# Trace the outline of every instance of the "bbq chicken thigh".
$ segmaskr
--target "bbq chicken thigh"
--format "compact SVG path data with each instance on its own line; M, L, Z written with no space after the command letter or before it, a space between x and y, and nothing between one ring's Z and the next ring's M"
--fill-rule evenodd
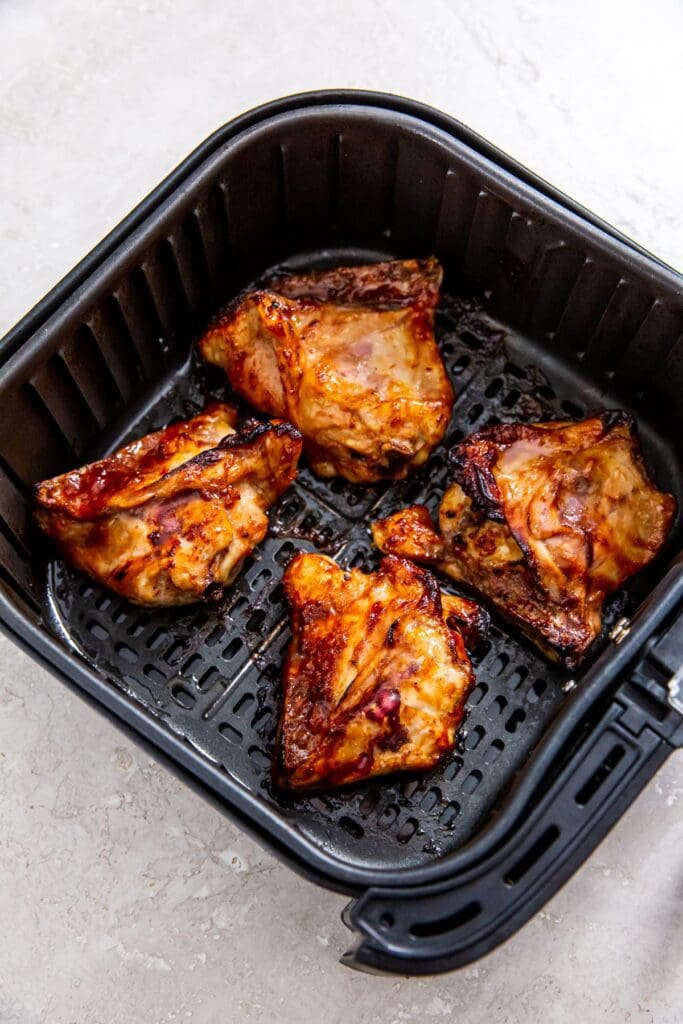
M388 478L399 479L424 462L445 433L452 410L453 394L434 336L434 311L438 301L442 270L435 259L396 261L276 278L268 289L248 293L222 313L199 342L199 351L206 360L223 368L233 388L259 410L291 421L302 432L310 467L322 477L341 476L356 483L369 483Z
M433 575L403 559L386 556L377 572L345 571L328 557L301 553L290 562L284 576L284 588L291 607L292 640L284 666L282 710L273 776L281 786L294 790L338 785L400 770L421 770L433 766L453 745L473 675L459 623L463 624L472 640L488 620L473 601L442 595Z
M373 537L380 550L432 565L478 591L550 656L560 658L569 668L577 667L601 629L603 600L653 559L666 540L676 512L675 498L658 490L649 478L630 416L620 412L610 412L576 423L502 424L473 435L451 450L456 482L446 491L439 512L439 533L424 506L414 506L373 524Z
M214 596L234 577L242 559L265 537L269 525L265 511L293 481L302 445L300 434L289 423L246 421L238 430L236 410L225 404L215 404L190 420L174 424L130 444L102 460L41 483L36 488L36 518L43 531L53 539L66 560L129 600L146 605L178 605Z

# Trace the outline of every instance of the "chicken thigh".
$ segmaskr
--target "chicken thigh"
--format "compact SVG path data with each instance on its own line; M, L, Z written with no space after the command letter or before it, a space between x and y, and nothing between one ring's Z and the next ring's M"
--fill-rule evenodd
M228 405L216 404L190 420L174 424L134 442L102 460L41 483L36 488L36 518L43 531L54 540L65 559L111 589L137 603L149 605L184 604L219 594L222 587L233 578L243 558L265 537L269 525L265 511L293 481L302 446L301 435L289 423L247 421L238 429L236 411Z
M377 572L345 571L328 557L301 553L290 562L284 576L285 591L291 607L292 639L284 667L282 711L274 774L280 785L294 790L343 784L394 771L428 769L452 749L473 675L459 623L469 626L469 639L488 622L474 601L442 595L433 575L403 559L386 556Z
M624 412L608 412L578 423L501 424L472 435L450 453L456 482L446 491L439 512L439 533L424 506L412 506L372 525L374 541L382 551L434 565L452 577L473 587L549 655L561 658L570 668L578 665L601 630L604 599L653 559L665 542L676 512L675 498L658 490L648 476L632 421Z
M405 477L411 469L422 464L446 432L454 397L434 336L434 319L442 273L438 263L431 259L396 261L276 278L269 288L248 293L231 305L213 324L198 344L204 359L223 368L233 388L260 411L290 420L302 432L309 464L320 477L340 476L358 484Z

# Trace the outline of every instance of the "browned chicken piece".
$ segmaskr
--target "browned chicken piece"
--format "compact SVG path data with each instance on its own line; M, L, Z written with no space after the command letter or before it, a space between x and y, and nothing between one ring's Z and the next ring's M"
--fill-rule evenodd
M424 462L446 431L454 397L434 336L434 310L438 301L442 270L435 259L396 261L276 278L268 289L247 293L221 314L198 344L203 358L223 368L233 388L260 411L292 421L304 436L306 454L313 470L323 478L338 475L352 482L369 483L388 478L399 479Z
M301 553L290 562L284 575L284 588L291 606L292 641L286 659L283 678L283 703L275 765L276 782L293 790L341 785L388 772L429 769L452 749L473 676L463 637L454 621L477 622L477 607L471 600L442 596L434 575L404 559L386 556L377 572L345 571L328 557Z
M607 412L579 423L502 424L473 435L454 448L451 455L457 481L446 492L439 511L439 533L424 506L412 506L372 525L374 541L382 551L428 563L478 591L550 656L560 658L571 669L578 665L601 630L604 599L653 559L664 543L676 514L675 498L658 490L649 478L631 418L622 412Z
M265 511L293 481L302 446L301 435L289 423L247 421L237 430L237 412L229 405L215 404L190 420L174 424L131 443L107 458L39 484L36 489L36 518L43 531L51 537L66 560L129 600L146 605L177 605L215 596L233 578L243 558L265 537L269 524Z

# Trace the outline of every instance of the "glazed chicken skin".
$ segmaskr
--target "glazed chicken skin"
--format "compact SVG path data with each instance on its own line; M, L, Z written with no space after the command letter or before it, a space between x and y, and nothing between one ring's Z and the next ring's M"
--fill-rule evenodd
M291 607L292 639L284 666L282 710L273 776L280 786L294 790L334 786L400 770L421 770L433 767L453 746L473 676L459 622L465 624L471 639L488 621L474 601L442 595L433 574L401 558L385 557L377 572L345 571L329 557L301 553L290 562L284 574L285 591Z
M451 460L456 481L445 493L439 512L439 533L424 506L414 506L373 524L373 539L381 550L435 566L453 578L474 588L549 655L562 660L571 669L578 665L601 630L604 599L653 559L664 543L676 514L675 498L658 490L649 478L631 418L622 412L608 412L578 423L560 421L534 424L502 424L473 435L451 450Z
M434 336L434 311L438 302L442 271L436 259L396 261L276 278L268 289L247 293L222 314L199 342L199 351L206 360L224 369L233 388L260 411L291 421L302 433L309 465L321 477L341 476L355 483L370 483L389 478L399 479L424 462L445 433L452 410L453 394Z
M36 518L43 531L55 541L63 558L130 601L146 605L179 605L219 595L222 587L234 577L243 558L265 537L268 526L266 510L293 481L303 441L292 425L276 421L263 424L251 419L238 428L236 411L226 404L215 404L188 421L176 423L130 444L107 458L39 484L36 489Z

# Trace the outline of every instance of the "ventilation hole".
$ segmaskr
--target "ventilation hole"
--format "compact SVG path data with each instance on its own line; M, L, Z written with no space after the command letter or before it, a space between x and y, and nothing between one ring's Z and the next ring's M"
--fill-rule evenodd
M233 713L238 716L243 716L253 705L255 700L252 694L248 693L241 696L233 708Z
M457 375L461 373L469 366L470 362L470 358L466 355L462 355L451 365L451 372Z
M199 675L199 672L203 665L203 661L200 656L195 654L188 659L182 666L179 671L180 674L186 678L196 679Z
M405 844L414 836L418 828L418 821L414 818L409 818L402 824L397 833L396 837L398 842Z
M226 660L231 660L239 651L243 645L242 638L236 637L222 650L222 657Z
M219 674L216 667L210 667L199 679L197 683L197 687L203 694L213 688Z
M183 654L186 650L187 644L180 641L176 641L164 652L163 659L171 666L176 665L181 659Z
M339 825L350 835L356 840L360 840L364 834L364 830L362 826L351 818L347 816L344 816L339 819Z
M506 685L510 690L515 691L519 688L526 679L528 675L528 669L524 667L518 667L506 678Z
M149 622L149 617L146 615L142 615L134 620L127 630L128 635L135 639L143 633Z
M506 731L514 734L518 727L525 719L525 712L521 709L517 708L506 722L505 727Z
M96 639L103 640L109 637L108 631L100 624L93 620L91 620L86 623L86 628L90 634L94 636Z
M78 592L82 597L87 598L91 596L94 592L94 588L89 582L85 581L78 588Z
M270 759L266 753L258 746L251 746L248 752L250 757L260 768L265 769L270 767Z
M393 914L385 910L380 916L378 920L379 927L383 930L388 930L394 927L395 921Z
M120 624L128 618L130 607L126 601L117 606L111 614L111 617L114 623Z
M390 804L384 809L377 822L378 827L384 829L390 827L397 819L399 812L398 806L394 804Z
M319 518L316 514L308 513L302 521L299 528L304 533L312 531L318 528L319 524Z
M500 378L496 378L489 384L485 391L486 397L490 398L494 398L502 388L503 382Z
M193 708L196 702L194 694L181 684L176 684L171 689L171 695L175 702L184 709L189 710Z
M249 607L246 596L240 596L229 609L231 617L235 619L239 618L241 612Z
M219 734L230 743L234 745L239 745L242 741L243 737L240 731L231 724L227 722L222 722L218 727ZM258 748L251 748L249 752L250 756L256 760L253 752L258 750Z
M498 713L502 714L508 704L507 699L502 695L498 695L492 702L490 706L492 709L496 709Z
M281 525L286 527L291 525L296 516L303 510L304 504L301 498L297 497L292 497L280 506L278 513L278 519Z
M155 650L163 646L166 646L172 639L171 635L163 628L157 628L150 636L147 641L147 647L151 650Z
M530 848L512 867L503 878L508 885L515 885L540 859L560 836L560 830L553 824L533 844Z
M419 781L412 779L405 781L401 784L401 792L404 797L410 800L419 786Z
M516 389L512 389L502 400L502 405L506 408L512 408L517 402L521 396L519 391Z
M156 683L166 685L166 677L157 667L148 664L144 666L143 671L147 678Z
M464 330L459 333L460 340L466 344L470 349L477 350L481 349L484 344L483 340L472 332L467 330Z
M423 796L420 802L420 806L424 811L429 812L433 810L442 799L442 795L441 790L437 787L431 787Z
M251 722L251 726L258 734L266 733L271 729L273 724L272 721L273 716L270 708L261 708L253 718Z
M241 567L242 575L246 576L254 566L256 563L255 557L252 555L248 555L243 561Z
M555 390L548 385L542 384L537 386L535 390L537 395L540 397L550 401L554 400L556 396Z
M527 701L532 704L536 703L546 690L548 685L544 679L536 679L530 688L527 694Z
M491 764L498 760L504 749L504 743L498 739L494 739L490 745L485 755L484 759L486 763Z
M284 587L279 583L269 592L268 599L271 604L275 605L283 603L284 599Z
M371 791L364 795L359 804L358 810L361 815L366 816L372 813L377 806L380 800L380 793L376 791Z
M123 643L117 643L114 648L115 651L122 659L130 664L133 664L137 662L138 656L135 650Z
M472 406L471 406L467 414L468 422L473 423L479 419L483 412L483 407L480 403L476 403Z
M102 594L97 597L95 601L95 607L100 611L105 611L110 607L112 603L112 599L106 594Z
M626 751L623 745L617 744L612 749L604 760L593 774L581 788L575 797L575 801L579 806L583 806L587 805L603 784L613 770L621 761L625 755Z
M262 609L256 609L246 623L246 630L250 632L258 632L266 619L266 612Z
M453 780L459 772L463 764L462 758L456 756L444 769L443 772L444 778L449 781Z
M478 725L469 730L464 743L465 749L470 750L474 750L481 742L485 735L485 730L482 726Z
M473 901L451 914L431 921L415 922L410 926L410 933L416 937L428 937L451 932L463 926L473 920L481 911L481 906L479 902Z
M207 636L205 642L207 646L211 647L216 645L225 635L225 631L223 627L217 624L210 632Z
M464 794L470 795L475 792L484 777L481 772L477 770L473 770L464 780L461 789Z
M461 808L459 804L455 801L451 801L446 806L439 816L439 822L442 827L449 829L453 827Z
M478 705L482 700L488 691L488 685L482 682L477 685L471 692L468 699L468 702L471 707Z
M495 677L500 676L510 662L509 655L502 653L495 658L490 666L487 666L489 674Z
M280 547L274 556L274 560L281 566L285 566L290 559L294 550L294 545L288 541Z

